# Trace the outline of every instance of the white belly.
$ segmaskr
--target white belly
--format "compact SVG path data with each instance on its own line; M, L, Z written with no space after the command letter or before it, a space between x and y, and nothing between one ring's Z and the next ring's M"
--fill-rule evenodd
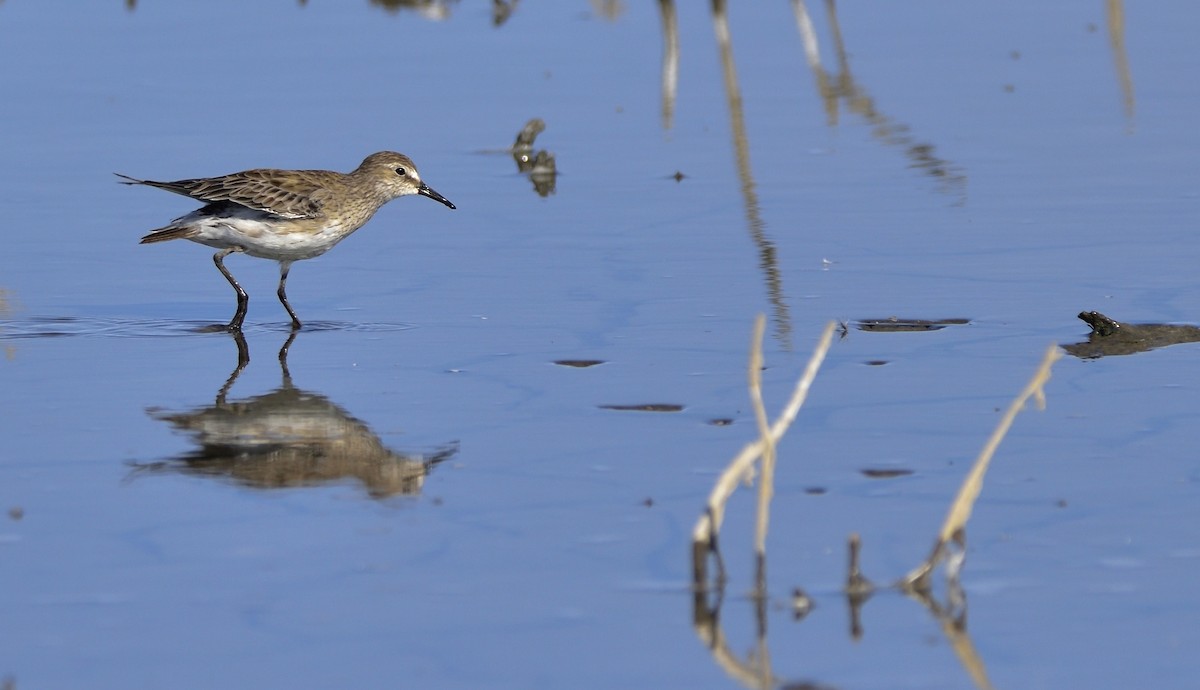
M190 227L194 232L190 240L215 248L241 247L247 255L281 261L296 261L315 257L327 251L349 234L336 224L316 224L307 220L294 221L247 209L240 209L230 214L217 217L195 212L174 221L172 225Z

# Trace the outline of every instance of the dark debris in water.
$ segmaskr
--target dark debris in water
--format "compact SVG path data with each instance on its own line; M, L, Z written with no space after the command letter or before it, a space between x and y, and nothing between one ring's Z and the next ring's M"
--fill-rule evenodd
M868 478L883 479L912 475L915 470L900 468L865 468L859 471Z
M941 330L947 326L969 324L971 320L964 318L949 318L932 320L920 319L906 319L893 316L880 319L863 319L853 322L857 329L868 332L917 332Z
M684 405L663 403L648 403L644 404L608 404L598 405L602 409L620 411L666 412L679 412L684 409Z
M1097 311L1086 311L1078 314L1078 318L1088 324L1091 330L1087 341L1062 346L1066 352L1081 359L1094 359L1106 356L1135 354L1166 346L1200 341L1200 327L1189 325L1161 324L1146 323L1134 324L1117 321Z
M595 366L606 363L604 360L584 359L564 359L554 361L554 364L560 366L576 368L586 368Z

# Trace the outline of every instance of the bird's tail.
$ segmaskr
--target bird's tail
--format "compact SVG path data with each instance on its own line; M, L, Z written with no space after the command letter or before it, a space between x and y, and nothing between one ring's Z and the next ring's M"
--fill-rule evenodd
M144 184L147 182L143 180L118 173L113 174L122 179L118 181L120 184L131 185L135 185Z
M176 239L186 239L192 237L195 233L195 229L189 226L165 226L151 231L140 239L139 244L145 244L163 242Z

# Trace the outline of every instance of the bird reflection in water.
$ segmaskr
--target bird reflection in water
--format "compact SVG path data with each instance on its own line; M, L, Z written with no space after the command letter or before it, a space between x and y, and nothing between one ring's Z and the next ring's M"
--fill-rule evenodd
M296 336L293 332L278 353L283 383L273 392L234 401L226 400L229 390L249 362L248 346L242 334L234 333L239 355L238 365L218 392L214 404L179 413L150 408L148 414L191 436L198 447L187 453L164 461L134 464L136 472L176 472L181 474L228 479L240 485L261 489L319 486L357 479L372 498L419 494L430 469L457 453L457 444L448 444L427 455L399 453L385 447L379 438L367 425L324 396L294 387L287 363L288 351Z
M557 172L556 159L553 153L545 149L534 151L536 136L546 129L545 122L538 117L529 120L519 132L513 145L509 150L517 166L518 172L528 175L537 194L543 198L555 193Z

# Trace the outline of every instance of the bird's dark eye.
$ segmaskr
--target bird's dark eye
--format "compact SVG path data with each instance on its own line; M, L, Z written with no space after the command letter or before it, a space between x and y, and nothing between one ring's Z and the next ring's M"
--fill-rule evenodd
M395 171L398 175L403 177L407 175L407 173L405 169L401 167L395 169Z

